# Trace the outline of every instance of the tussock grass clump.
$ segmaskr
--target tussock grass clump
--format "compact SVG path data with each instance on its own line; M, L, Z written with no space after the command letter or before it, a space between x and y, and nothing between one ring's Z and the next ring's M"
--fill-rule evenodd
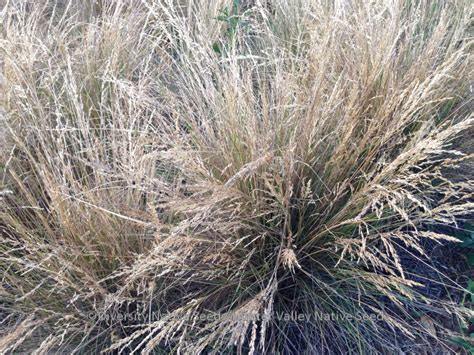
M39 351L96 351L130 353L204 353L208 352L291 353L390 353L423 342L439 349L447 348L456 328L473 313L448 295L463 289L430 261L430 247L457 241L440 227L455 227L474 207L472 172L461 172L453 179L452 170L473 157L453 147L453 140L472 126L472 6L466 1L241 1L43 1L8 1L1 12L2 102L5 112L3 121L0 270L1 353L27 348ZM446 293L429 293L428 283L442 284ZM417 320L429 313L432 327L421 327Z

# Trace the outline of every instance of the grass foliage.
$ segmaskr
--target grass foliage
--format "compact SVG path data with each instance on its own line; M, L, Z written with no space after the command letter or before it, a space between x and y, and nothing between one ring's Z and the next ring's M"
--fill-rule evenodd
M438 348L449 347L448 338L467 339L446 326L445 318L462 323L473 315L468 303L426 291L429 283L441 283L446 290L463 293L463 288L430 262L430 247L458 241L439 227L455 226L473 210L473 174L452 175L453 170L473 157L453 147L452 142L473 125L472 106L472 4L468 1L205 1L190 0L94 1L7 1L0 14L3 83L0 98L5 111L3 120L0 268L0 311L2 315L0 353L29 348L43 354L52 351L147 353L391 353L427 337ZM418 324L420 314L430 314L435 332ZM306 323L284 314L324 315Z

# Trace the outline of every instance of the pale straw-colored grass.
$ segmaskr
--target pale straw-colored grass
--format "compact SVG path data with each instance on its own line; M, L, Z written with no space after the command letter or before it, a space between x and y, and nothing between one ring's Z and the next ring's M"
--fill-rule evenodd
M1 13L3 79L0 98L6 113L2 157L0 273L0 313L9 317L1 326L0 352L33 351L44 353L55 351L142 353L363 353L408 351L421 342L437 349L446 349L459 324L473 313L445 295L431 294L422 281L443 283L447 292L460 293L463 288L431 264L429 251L434 242L447 246L457 241L439 226L454 226L474 210L472 173L455 178L445 172L473 158L452 146L472 125L472 5L467 1L243 1L236 7L229 1L159 0L125 1L8 1ZM416 321L424 314L430 314L437 333L429 332ZM290 312L312 316L309 322L286 319L280 315ZM420 263L426 265L427 273L412 268ZM332 315L336 320L319 319L316 315ZM106 322L99 315L112 317Z

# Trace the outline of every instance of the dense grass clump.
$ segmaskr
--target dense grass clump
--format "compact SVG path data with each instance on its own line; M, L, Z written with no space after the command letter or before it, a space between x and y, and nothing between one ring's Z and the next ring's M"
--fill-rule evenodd
M455 138L464 136L464 146L472 147L472 83L472 6L469 1L200 1L194 0L90 1L7 1L0 14L2 75L0 98L3 109L0 272L1 351L152 353L392 353L411 350L420 343L446 351L458 328L474 313L454 296L464 288L431 261L429 252L433 247L458 241L445 231L455 228L473 211L473 171L454 169L471 165L473 156L452 146ZM442 285L442 292L429 292L428 283Z

